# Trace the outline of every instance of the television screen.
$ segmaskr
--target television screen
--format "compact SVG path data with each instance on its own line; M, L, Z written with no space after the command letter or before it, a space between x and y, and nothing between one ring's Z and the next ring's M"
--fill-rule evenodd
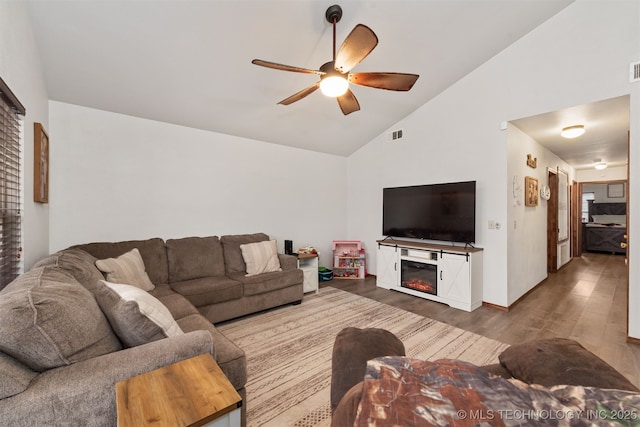
M465 243L475 243L475 215L476 181L388 188L383 188L383 235L388 236Z

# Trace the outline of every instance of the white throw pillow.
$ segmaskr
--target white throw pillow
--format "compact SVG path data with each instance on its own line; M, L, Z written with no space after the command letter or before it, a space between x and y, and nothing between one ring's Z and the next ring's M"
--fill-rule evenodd
M244 261L246 265L246 276L256 275L258 274L277 271L281 271L280 263L277 252L276 241L274 240L239 245L240 247Z
M144 316L160 328L166 337L171 337L184 334L178 325L167 308L160 301L150 294L137 287L125 284L110 283L106 281L101 282L118 294L120 298L126 302L133 302L137 304L140 314ZM113 317L107 315L111 322ZM128 325L130 327L135 327L135 325ZM127 325L121 325L122 326L127 327Z
M106 274L106 280L113 283L126 284L135 286L145 291L153 290L155 286L151 281L146 271L143 260L138 249L136 248L116 258L110 258L96 261L96 265L99 270Z

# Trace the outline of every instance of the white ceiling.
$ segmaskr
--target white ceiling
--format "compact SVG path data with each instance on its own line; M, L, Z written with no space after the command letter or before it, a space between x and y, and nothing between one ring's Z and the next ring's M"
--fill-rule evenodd
M361 110L344 117L336 102L317 92L289 106L275 105L279 101L316 82L317 76L272 70L250 64L254 58L314 69L332 58L332 28L323 15L333 1L293 0L28 0L35 38L40 50L49 98L57 101L285 145L344 156L349 155L568 5L574 0L343 0L340 4L345 12L337 28L338 46L356 24L362 23L370 27L379 37L379 45L355 70L417 73L421 76L410 92L394 92L357 86L352 88L360 103Z
M629 108L630 96L622 96L517 120L510 122L522 131L546 147L552 152L572 166L577 169L589 169L594 167L595 163L602 161L611 166L622 166L627 164L628 152ZM585 132L582 136L572 139L567 139L560 136L561 129L574 125L585 125Z

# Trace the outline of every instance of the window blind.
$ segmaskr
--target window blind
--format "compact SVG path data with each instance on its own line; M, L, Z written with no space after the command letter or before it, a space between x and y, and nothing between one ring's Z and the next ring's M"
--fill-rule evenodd
M25 114L24 108L2 79L0 79L0 289L3 288L20 274L22 262L21 257L22 249L21 226L22 213L21 184L21 174L22 148L19 116Z

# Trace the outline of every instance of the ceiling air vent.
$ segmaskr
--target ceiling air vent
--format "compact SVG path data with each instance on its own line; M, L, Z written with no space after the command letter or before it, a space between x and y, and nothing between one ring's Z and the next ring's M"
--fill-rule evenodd
M632 63L630 64L629 75L629 79L630 83L636 82L640 82L640 61L638 62Z
M388 135L388 139L391 141L392 141L404 138L403 137L403 130L401 129L390 132Z

